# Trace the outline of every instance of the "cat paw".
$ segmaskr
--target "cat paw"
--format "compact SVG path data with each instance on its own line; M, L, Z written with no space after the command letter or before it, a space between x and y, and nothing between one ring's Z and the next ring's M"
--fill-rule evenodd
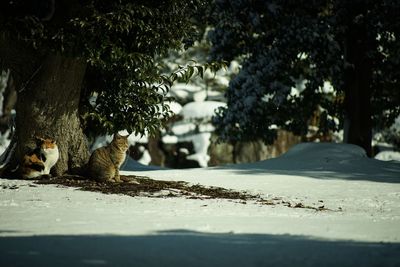
M114 178L110 180L113 182L120 183L124 182L119 178L121 177L116 177L118 176L114 177Z

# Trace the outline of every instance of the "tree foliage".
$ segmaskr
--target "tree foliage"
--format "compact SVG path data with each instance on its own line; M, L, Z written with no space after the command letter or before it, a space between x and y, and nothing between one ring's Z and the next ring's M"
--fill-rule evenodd
M342 127L345 110L343 103L348 71L355 68L350 56L353 43L348 43L352 28L359 29L365 35L353 41L365 50L365 61L371 62L371 77L352 77L356 81L371 79L368 88L364 88L365 92L371 90L372 115L375 127L385 127L391 124L400 112L400 21L397 16L400 12L400 2L392 0L359 0L355 1L335 0L311 1L301 0L269 1L247 0L218 0L214 2L213 17L214 30L210 33L209 38L212 43L212 59L229 61L240 57L244 62L241 71L231 82L226 94L228 101L227 108L221 108L214 120L221 138L228 141L249 140L260 138L269 144L274 140L276 133L276 126L303 135L307 133L310 120L317 110L319 115L319 132L325 132ZM334 91L325 91L322 86L328 81L333 85Z
M170 49L182 49L182 44L190 45L198 32L191 19L204 7L204 1L198 0L185 1L177 0L164 0L160 1L144 0L135 1L125 0L108 1L96 0L50 0L30 1L16 0L14 1L3 1L0 7L0 21L3 35L11 36L35 49L39 55L50 51L72 57L84 59L87 63L85 87L82 91L81 101L83 122L87 128L110 132L124 129L142 134L146 131L152 132L159 128L163 118L169 115L168 107L164 102L171 83L180 76L188 79L193 75L202 73L205 68L217 68L216 64L183 66L171 74L162 74L156 58L161 55L166 55Z

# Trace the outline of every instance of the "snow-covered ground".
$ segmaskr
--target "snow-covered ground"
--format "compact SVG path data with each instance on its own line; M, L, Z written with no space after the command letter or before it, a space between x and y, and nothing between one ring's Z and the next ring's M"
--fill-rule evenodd
M218 199L202 200L179 198L154 198L107 195L51 185L39 185L26 181L0 179L0 266L88 266L92 265L117 266L400 266L400 162L368 159L363 150L356 146L339 144L310 144L299 144L279 158L254 163L211 168L180 170L157 169L126 163L124 174L144 175L154 179L187 181L191 183L246 191L270 199L277 199L295 204L299 203L313 207L324 206L327 211L288 207L282 204L272 205L261 205L253 201L242 202Z

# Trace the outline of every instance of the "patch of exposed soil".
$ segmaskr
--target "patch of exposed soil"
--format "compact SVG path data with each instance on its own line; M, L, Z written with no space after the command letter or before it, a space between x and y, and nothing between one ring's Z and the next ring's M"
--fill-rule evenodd
M142 176L120 176L125 182L120 183L108 182L100 182L89 180L84 177L67 175L46 180L39 180L35 183L42 184L53 184L71 187L75 187L81 190L88 191L99 192L107 194L121 194L131 196L143 196L156 198L175 197L185 197L189 199L225 199L237 201L245 205L249 201L262 205L283 205L292 208L299 208L310 209L318 211L332 210L325 208L322 202L315 206L304 205L302 202L294 203L286 201L279 197L268 199L263 198L259 195L255 195L242 191L236 191L218 187L207 187L199 184L193 185L183 181L169 181L155 180Z
M252 195L245 192L239 192L218 187L206 187L198 184L196 185L191 185L186 182L180 181L169 181L155 180L141 176L120 176L125 182L120 183L108 182L100 182L89 180L79 176L62 176L47 180L38 180L37 184L54 184L78 188L85 191L91 191L109 194L122 194L132 196L165 197L180 197L182 196L193 199L214 199L218 198L236 200L243 200L258 199L259 196Z

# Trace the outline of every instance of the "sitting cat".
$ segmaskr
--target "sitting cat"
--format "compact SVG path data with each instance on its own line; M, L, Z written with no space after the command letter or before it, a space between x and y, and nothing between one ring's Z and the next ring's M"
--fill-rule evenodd
M50 171L52 167L56 164L59 158L59 152L58 147L55 141L51 139L45 139L36 137L36 148L24 156L20 168L21 174L23 179L44 178L40 176L50 176Z
M128 136L121 136L120 134L116 133L113 138L112 142L105 147L101 147L95 150L90 157L88 166L89 176L93 179L98 181L102 181L121 182L119 171L120 167L125 160L126 156L126 152L129 146L128 141Z

